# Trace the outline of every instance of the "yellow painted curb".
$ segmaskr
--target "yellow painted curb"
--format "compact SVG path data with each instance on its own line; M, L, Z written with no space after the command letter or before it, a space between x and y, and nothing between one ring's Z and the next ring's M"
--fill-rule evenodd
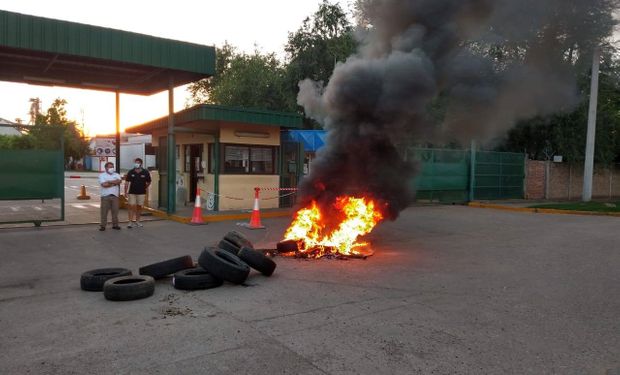
M202 217L204 222L217 222L224 221L250 219L251 213L238 213L234 214L202 215ZM170 220L181 223L189 223L192 219L189 217L184 217L176 215L170 215L162 211L149 208L144 208L153 213L154 216ZM286 217L291 215L290 210L280 210L276 211L261 212L261 218L265 218Z
M541 208L521 207L517 207L494 204L485 203L477 202L469 202L468 206L472 207L481 208L485 208L517 212L538 213L552 214L575 215L598 216L605 216L620 217L620 212L607 212L587 211L567 210L553 209Z

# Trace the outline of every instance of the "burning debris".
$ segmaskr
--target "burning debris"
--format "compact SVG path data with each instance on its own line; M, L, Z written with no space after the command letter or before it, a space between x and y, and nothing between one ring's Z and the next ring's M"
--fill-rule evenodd
M314 257L333 253L347 255L359 252L358 239L368 233L383 219L394 220L413 200L413 189L410 185L416 171L414 165L404 159L402 150L416 141L468 142L473 137L483 142L502 134L518 120L558 112L574 105L578 96L572 66L566 62L565 39L559 31L566 20L557 18L557 11L566 8L560 0L539 1L529 0L365 0L364 5L370 27L361 40L358 52L336 66L328 84L306 80L299 83L298 104L304 107L306 115L318 121L327 131L326 145L318 153L311 172L301 183L298 212L283 238L297 241L298 253ZM430 119L429 110L439 96L447 103L443 123L438 128ZM516 57L498 63L490 50L503 43L513 49ZM361 199L362 203L355 219L343 213L344 207ZM577 19L586 13L575 11L568 16ZM520 51L518 45L526 45L529 49ZM571 0L575 10L580 2Z
M375 202L371 199L343 196L335 198L335 202L329 212L330 216L321 210L316 201L311 202L310 207L300 209L284 235L285 240L277 245L280 253L306 258L333 257L366 257L373 254L367 242L358 242L359 238L371 232L374 227L383 219L383 215Z

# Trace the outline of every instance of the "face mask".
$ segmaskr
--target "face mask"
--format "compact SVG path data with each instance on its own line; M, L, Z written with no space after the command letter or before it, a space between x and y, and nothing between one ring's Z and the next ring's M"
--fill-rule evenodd
M107 171L108 174L112 174L114 173L114 169L112 168L108 168Z
M141 166L141 164L139 163L135 163L134 166L134 168L140 168Z

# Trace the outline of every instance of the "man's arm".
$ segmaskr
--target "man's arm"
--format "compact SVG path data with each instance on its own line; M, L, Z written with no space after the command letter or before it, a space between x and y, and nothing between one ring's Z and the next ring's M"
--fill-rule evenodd
M125 182L126 182L124 186L124 195L126 196L128 195L128 191L131 183L131 180L128 173L125 177Z
M104 187L105 188L111 187L110 183L103 178L103 176L100 176L99 179L100 186Z

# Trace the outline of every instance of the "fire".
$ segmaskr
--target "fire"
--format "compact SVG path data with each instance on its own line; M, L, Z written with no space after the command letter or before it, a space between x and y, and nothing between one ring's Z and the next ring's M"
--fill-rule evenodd
M294 240L298 243L299 253L312 253L312 256L320 257L329 253L334 253L342 255L360 255L363 247L369 246L364 242L358 242L358 238L371 232L376 225L384 218L376 204L372 199L342 196L337 198L329 213L322 213L316 202L312 201L310 206L299 210L296 214L294 220L284 235L285 240ZM327 221L333 222L334 218L330 217L334 212L337 225L332 225L328 228ZM330 213L329 221L323 216Z

